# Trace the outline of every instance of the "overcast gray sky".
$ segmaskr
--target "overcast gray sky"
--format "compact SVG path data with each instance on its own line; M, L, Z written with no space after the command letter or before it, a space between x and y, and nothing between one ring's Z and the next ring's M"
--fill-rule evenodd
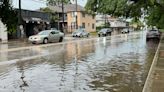
M37 0L22 0L22 9L34 10L39 9L41 8L39 7L46 7L46 3L44 2L42 2L42 0L41 1ZM86 6L85 5L87 1L88 0L78 0L78 4L82 6ZM18 4L19 2L18 1L20 0L13 0L13 4L14 8L18 8Z

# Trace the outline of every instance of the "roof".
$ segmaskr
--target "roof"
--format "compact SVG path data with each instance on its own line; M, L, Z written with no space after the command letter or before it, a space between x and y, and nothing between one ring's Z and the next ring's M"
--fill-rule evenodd
M66 4L68 5L64 5L64 13L76 11L76 4ZM60 6L48 6L48 8L49 8L54 12L62 12L62 7ZM83 7L79 5L77 5L77 11L84 11L85 10L84 7Z
M28 10L22 9L22 19L26 22L32 21L39 22L45 22L49 23L50 21L50 19L49 14L43 12L31 10ZM17 12L20 10L16 9Z

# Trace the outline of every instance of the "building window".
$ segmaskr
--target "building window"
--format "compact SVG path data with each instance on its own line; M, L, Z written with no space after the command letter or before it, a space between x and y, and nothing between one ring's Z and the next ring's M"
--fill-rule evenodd
M96 16L92 15L92 19L95 19L95 17Z
M83 11L82 13L82 17L85 17L85 13Z
M72 11L71 16L74 17L76 16L74 11L73 13Z
M82 28L85 28L85 23L82 23Z
M75 28L76 26L76 22L71 22L71 28Z
M92 27L92 29L95 29L95 24L93 22Z

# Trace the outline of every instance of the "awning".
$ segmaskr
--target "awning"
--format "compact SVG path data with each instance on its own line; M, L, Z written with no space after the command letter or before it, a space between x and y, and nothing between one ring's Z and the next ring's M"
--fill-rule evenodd
M37 22L39 25L42 21L43 22L47 24L51 23L50 22L49 20L41 19L42 18L30 17L31 18L27 17L23 17L23 19L26 23L33 22L31 23Z

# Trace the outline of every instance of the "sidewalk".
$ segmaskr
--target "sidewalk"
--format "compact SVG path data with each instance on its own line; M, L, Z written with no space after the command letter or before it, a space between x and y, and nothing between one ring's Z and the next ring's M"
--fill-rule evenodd
M155 70L154 74L152 86L152 92L164 92L164 37L161 42L161 44L158 55L159 55L157 62L157 63L154 69L155 69L154 72Z
M149 73L146 80L144 87L142 92L164 92L164 36L163 36L159 44L159 46L156 53L154 57L154 59L152 63L151 68L150 67Z

